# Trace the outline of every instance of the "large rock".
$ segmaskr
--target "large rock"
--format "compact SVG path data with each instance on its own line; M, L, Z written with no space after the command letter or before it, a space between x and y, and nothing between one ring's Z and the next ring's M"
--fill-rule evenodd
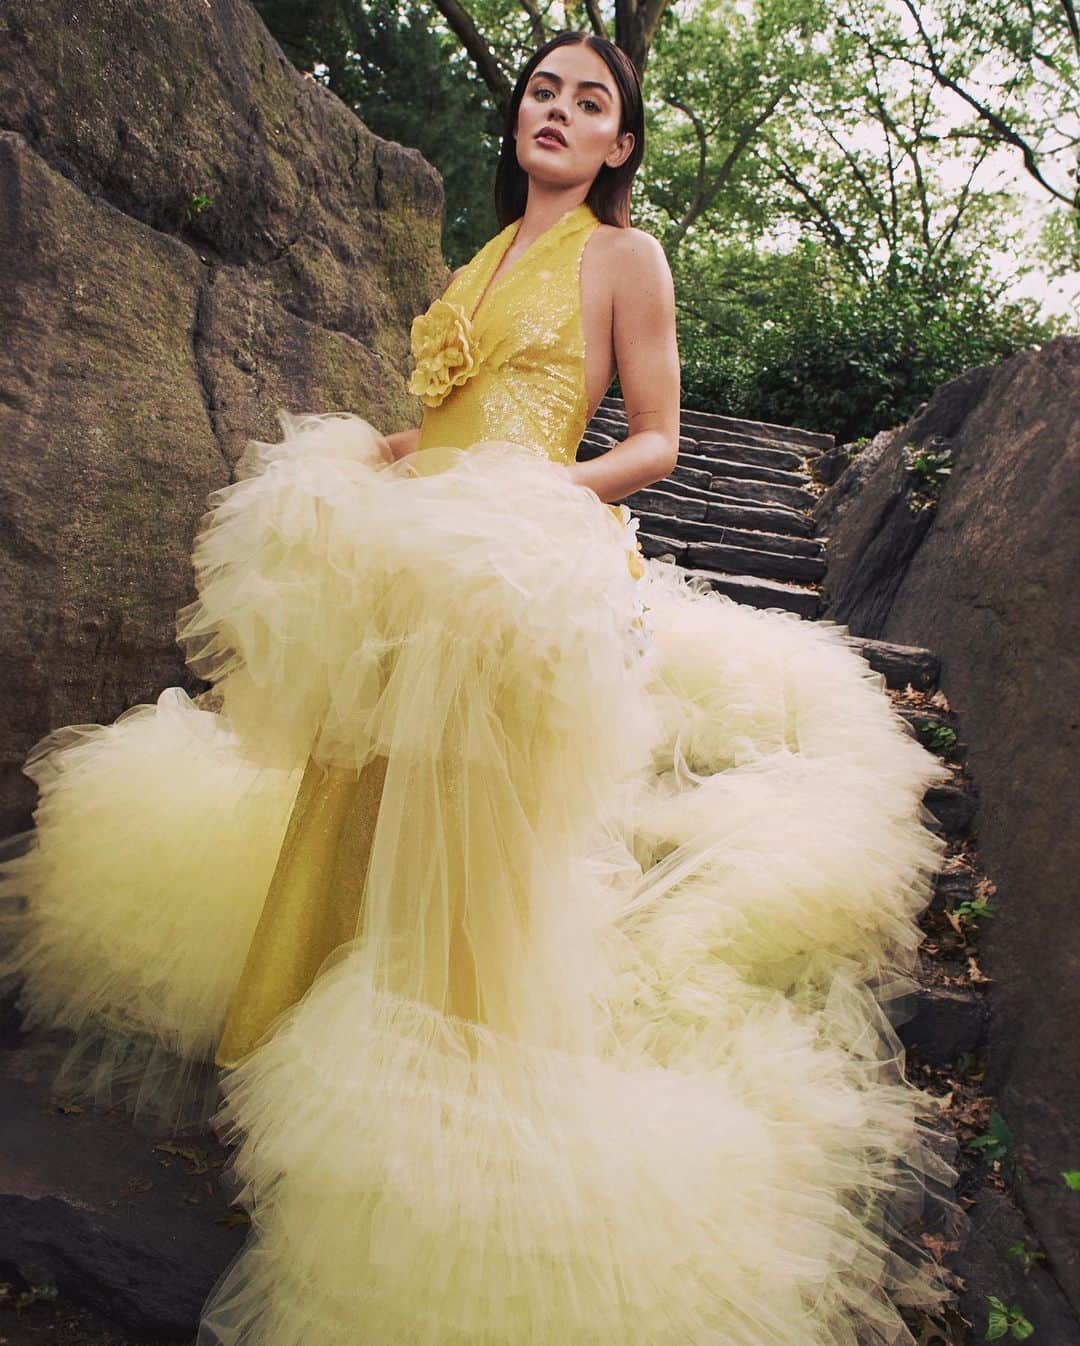
M0 615L5 631L3 671L7 703L0 739L0 830L28 827L35 791L19 770L29 747L51 729L68 723L104 722L173 683L197 691L174 640L175 611L194 595L188 553L209 492L226 483L247 438L278 439L277 410L353 410L388 432L418 423L421 407L406 391L409 324L446 282L439 242L443 198L439 177L417 152L376 138L335 96L292 69L252 8L242 0L57 3L11 0L0 12L0 463Z
M909 424L878 438L858 456L821 503L817 519L828 537L827 617L850 625L854 633L931 647L941 658L940 685L960 718L981 803L976 825L983 864L998 886L998 915L986 925L983 968L993 979L989 1086L1000 1093L1001 1109L1015 1134L1022 1196L1060 1285L1080 1313L1080 1199L1061 1176L1080 1167L1080 932L1076 917L1076 876L1080 869L1077 774L1080 694L1080 604L1077 600L1080 544L1080 337L1063 337L947 384ZM906 444L951 445L954 466L935 506L913 514L908 507L911 488L901 457Z
M239 1209L229 1209L238 1187L227 1179L227 1153L212 1134L157 1140L133 1130L127 1114L51 1101L48 1084L63 1052L63 1041L37 1036L20 1046L5 1045L0 1060L4 1107L0 1115L0 1248L8 1280L13 1270L22 1283L55 1291L61 1305L86 1307L104 1316L112 1327L144 1339L189 1341L194 1337L200 1310L214 1283L240 1249L248 1227ZM7 1336L0 1317L0 1341L23 1341Z

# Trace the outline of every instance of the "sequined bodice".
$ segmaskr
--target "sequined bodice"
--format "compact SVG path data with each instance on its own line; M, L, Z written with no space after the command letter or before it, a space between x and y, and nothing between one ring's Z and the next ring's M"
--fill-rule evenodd
M413 322L412 347L416 365L409 387L426 403L418 441L421 449L445 446L463 449L480 440L511 440L532 445L555 460L573 461L587 420L579 267L584 244L600 220L586 202L564 213L488 286L515 237L521 220L513 222L482 247L451 283L445 294Z

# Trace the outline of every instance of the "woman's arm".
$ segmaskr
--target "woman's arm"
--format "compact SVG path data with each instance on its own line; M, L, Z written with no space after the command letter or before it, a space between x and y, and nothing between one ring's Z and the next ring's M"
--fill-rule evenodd
M613 328L614 351L630 432L626 439L596 458L568 465L574 481L593 490L603 502L612 503L668 476L678 461L680 372L677 344L674 287L669 265L661 244L646 232L630 228L616 241Z
M418 447L420 431L418 427L382 436L382 440L387 447L389 456L386 461L395 461L415 451Z

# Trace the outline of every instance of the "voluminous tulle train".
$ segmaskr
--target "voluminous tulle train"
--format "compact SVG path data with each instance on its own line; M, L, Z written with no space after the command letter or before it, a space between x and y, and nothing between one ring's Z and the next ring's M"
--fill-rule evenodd
M934 1100L907 1081L895 1025L911 989L921 912L943 853L921 796L948 771L918 744L842 626L739 605L661 562L634 563L633 530L550 460L496 441L382 464L371 426L353 415L283 417L284 440L250 445L234 484L214 493L194 553L199 597L177 619L190 665L222 694L221 714L200 708L178 687L102 726L68 726L37 744L26 766L41 790L32 846L6 862L1 883L27 1022L71 1031L66 1081L176 1128L204 1123L216 1096L214 1057L306 772L346 789L378 762L380 786L347 936L328 952L304 992L221 1078L220 1130L237 1143L229 1165L254 1229L205 1307L199 1346L613 1346L890 1346L911 1340L898 1307L937 1305L948 1291L909 1223L920 1212L953 1219L951 1147L934 1127Z

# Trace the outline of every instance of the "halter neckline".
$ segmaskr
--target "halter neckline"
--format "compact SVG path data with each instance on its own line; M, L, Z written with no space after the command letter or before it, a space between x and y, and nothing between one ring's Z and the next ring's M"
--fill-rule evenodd
M520 231L521 217L507 225L495 238L495 242L503 241L495 251L495 259L482 292L471 314L471 320L475 322L482 307L518 270L523 263L533 255L540 244L551 239L557 230L571 221L575 222L586 215L592 219L597 219L591 206L586 201L566 211L534 239L504 274L492 285L491 281Z

